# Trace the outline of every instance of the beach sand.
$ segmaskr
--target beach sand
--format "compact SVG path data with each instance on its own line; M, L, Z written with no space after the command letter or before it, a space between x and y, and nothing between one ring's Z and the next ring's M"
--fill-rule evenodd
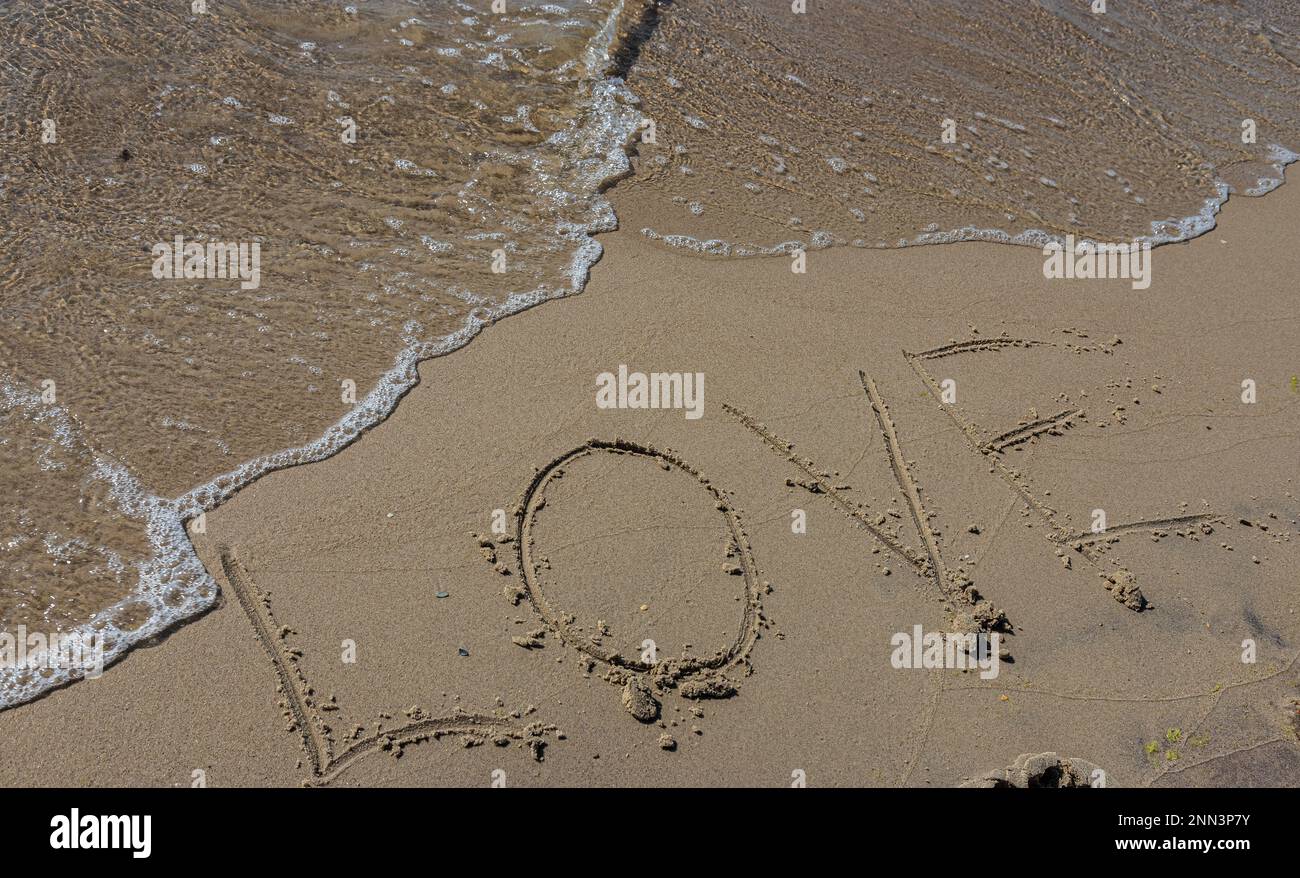
M649 242L636 231L656 206L612 193L625 229L600 237L606 249L585 291L498 322L464 349L420 364L420 381L387 420L331 459L266 475L210 514L194 543L223 591L218 607L90 680L0 714L2 785L192 785L199 770L206 784L599 785L955 785L1047 750L1104 768L1108 785L1294 785L1300 780L1296 458L1300 421L1294 281L1300 257L1288 232L1300 217L1300 193L1288 186L1266 199L1233 198L1210 234L1155 250L1152 287L1135 291L1126 280L1045 281L1036 249L979 243L880 251L839 248L808 253L806 274L793 274L789 257L711 260ZM946 629L963 608L958 570L1007 618L1009 661L988 681L974 671L893 668L892 635ZM705 374L703 417L680 410L600 410L594 401L597 374L630 370ZM592 440L630 444L573 456L528 507L531 583L491 527L498 509L516 535L515 506L540 470ZM715 671L690 668L649 702L636 656L649 639L662 657L689 654L721 666ZM1120 603L1128 572L1149 605L1139 613ZM1042 419L1052 429L1006 436L993 451L980 444ZM1111 542L1090 535L1095 509L1105 510ZM934 390L953 379L957 402L941 406ZM931 576L926 541L950 580ZM1256 381L1257 402L1241 402L1243 379ZM792 511L803 510L807 533L792 532ZM1255 641L1256 662L1241 661L1245 639Z

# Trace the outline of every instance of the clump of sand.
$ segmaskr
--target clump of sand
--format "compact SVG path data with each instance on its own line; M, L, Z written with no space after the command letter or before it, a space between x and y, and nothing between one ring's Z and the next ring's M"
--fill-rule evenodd
M652 722L659 717L660 705L648 684L641 677L630 677L625 685L622 694L622 703L629 713L640 722L647 723Z

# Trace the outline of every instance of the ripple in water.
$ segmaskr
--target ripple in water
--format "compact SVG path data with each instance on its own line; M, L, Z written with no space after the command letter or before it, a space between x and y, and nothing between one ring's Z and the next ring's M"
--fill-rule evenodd
M1218 209L1230 193L1261 194L1276 186L1300 145L1300 46L1294 4L1264 0L1247 4L1170 0L1110 3L1103 15L1076 1L1011 4L962 0L881 0L867 4L807 4L807 14L794 14L789 3L675 3L641 52L628 80L656 125L656 144L639 144L634 175L614 198L623 222L650 237L707 254L741 256L843 244L877 248L976 239L1037 245L1072 234L1079 240L1181 240L1212 229ZM1254 143L1242 141L1244 120L1254 121ZM942 139L945 120L951 120L952 143Z
M489 14L463 3L223 2L192 16L186 3L148 1L127 4L11 3L0 14L7 59L0 76L6 147L0 151L0 197L11 220L0 234L0 490L0 630L104 632L113 658L131 644L211 605L217 590L193 553L181 524L269 469L327 456L386 415L415 379L416 361L463 344L491 319L581 289L601 247L589 236L615 223L600 188L628 170L624 147L640 122L636 99L610 71L621 2L510 3L506 15ZM153 246L179 237L185 242L257 245L261 273L256 285L228 277L155 278ZM26 700L68 676L0 667L0 708Z

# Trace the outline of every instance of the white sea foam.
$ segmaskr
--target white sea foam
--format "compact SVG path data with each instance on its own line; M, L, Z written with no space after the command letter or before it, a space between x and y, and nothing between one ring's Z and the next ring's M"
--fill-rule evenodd
M642 228L641 232L646 238L703 254L717 256L764 256L788 254L793 249L817 250L836 245L867 246L860 239L849 241L825 231L812 232L808 239L784 242L770 246L751 243L740 244L717 238L701 239L687 235L662 233L652 228ZM1064 244L1064 237L1039 229L1029 228L1013 233L1002 229L967 226L942 231L932 224L913 238L900 238L892 244L881 242L876 247L899 247L979 241L1028 246L1040 249L1049 244ZM1148 243L1152 246L1191 240L1215 228L1219 212L1232 193L1227 183L1219 181L1214 184L1216 194L1207 198L1198 212L1189 216L1150 221L1150 234L1133 238L1136 243ZM1276 176L1260 177L1256 185L1240 194L1260 197L1284 183L1286 167L1300 158L1299 154L1277 144L1269 146L1268 160L1277 171ZM1084 245L1103 243L1078 237L1077 242Z
M89 642L93 632L102 632L109 644L103 658L107 667L132 647L212 607L220 590L199 559L185 529L186 522L219 505L244 486L272 471L325 459L344 448L387 417L418 380L417 363L462 348L488 324L547 300L580 292L604 249L592 235L617 228L613 206L600 193L631 170L626 149L643 123L638 101L620 78L607 75L622 5L619 1L586 47L586 76L577 88L583 110L576 124L547 141L563 150L570 166L577 168L577 188L591 201L583 222L559 222L553 232L573 249L562 284L513 293L498 305L484 304L472 309L458 330L435 340L424 340L422 325L408 321L403 332L405 347L396 355L393 365L349 412L311 443L257 457L170 500L149 493L123 464L97 452L90 478L108 483L112 500L127 516L144 520L152 556L136 564L138 580L134 593L66 634ZM18 669L0 667L0 710L14 706L77 678L75 671L57 670L48 675L20 673ZM39 396L0 382L0 402L23 410L28 417L51 418L60 442L78 442L75 423L59 408L42 404ZM142 627L123 631L111 622L124 608L146 604L151 614ZM432 250L447 246L425 235L421 240ZM292 120L271 116L274 124L292 124ZM238 106L233 96L224 102Z
M642 122L637 101L620 79L607 75L621 2L589 43L585 54L586 76L578 89L585 108L577 124L547 141L563 149L577 169L580 188L592 198L584 221L558 223L554 232L570 246L572 254L562 284L513 293L500 305L478 304L456 331L435 340L424 339L423 327L413 321L404 327L404 348L396 355L392 366L355 407L314 441L253 459L171 500L147 492L128 468L99 452L86 478L108 484L110 499L127 515L144 522L152 556L135 564L138 581L133 594L67 634L86 642L100 632L108 643L104 662L109 665L137 643L160 634L214 605L219 590L195 553L185 530L185 522L229 499L238 490L269 472L330 457L387 417L418 379L417 363L461 348L486 325L547 300L581 291L603 249L593 234L615 228L616 218L608 200L596 194L631 170L625 148ZM791 240L768 246L663 234L644 228L647 237L714 256L779 255L848 243L865 247L863 240L842 241L825 231L814 231L804 240ZM1041 247L1061 238L1033 228L1011 233L1003 230L966 227L945 231L933 230L896 242L900 246L981 240ZM1210 231L1230 190L1221 182L1196 215L1151 223L1151 235L1138 239L1156 244L1184 240ZM36 394L0 382L0 402L22 409L27 417L48 418L59 444L80 442L75 423L61 408L42 404ZM74 678L74 671L57 671L47 677L0 667L0 709L21 703ZM1262 178L1243 195L1261 195L1277 187L1284 178L1284 168L1299 156L1277 145L1270 154L1279 174ZM128 604L147 604L151 613L145 624L131 631L119 630L112 621ZM423 242L433 250L447 245L422 235ZM289 118L270 116L272 124L293 124ZM1002 126L1016 128L1018 123L992 118ZM239 107L239 100L229 96L222 103ZM460 55L460 49L446 49L444 53Z
M1271 144L1268 158L1277 173L1273 176L1259 177L1255 186L1247 189L1243 193L1249 196L1262 196L1275 189L1284 182L1286 166L1296 161L1300 155L1278 144Z
M101 611L85 623L62 633L71 641L87 647L103 636L105 666L122 656L131 645L161 633L183 619L194 616L212 606L218 593L189 541L174 502L149 493L124 466L104 453L93 452L93 463L84 478L108 485L108 497L125 516L144 521L153 555L135 564L138 580L132 595ZM48 427L56 443L66 449L85 448L78 425L62 407L44 403L37 393L0 381L0 404ZM79 678L79 670L55 667L46 675L24 668L0 666L0 710L27 701L50 689ZM142 627L129 631L121 630L113 621L124 608L147 604L151 614Z

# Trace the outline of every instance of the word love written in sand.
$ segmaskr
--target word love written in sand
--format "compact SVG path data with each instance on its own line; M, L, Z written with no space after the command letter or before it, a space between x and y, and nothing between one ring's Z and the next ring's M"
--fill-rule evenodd
M596 376L596 405L600 409L685 409L685 418L694 420L702 417L704 404L704 374L700 372L629 372L627 364L619 364L617 373L603 372Z

